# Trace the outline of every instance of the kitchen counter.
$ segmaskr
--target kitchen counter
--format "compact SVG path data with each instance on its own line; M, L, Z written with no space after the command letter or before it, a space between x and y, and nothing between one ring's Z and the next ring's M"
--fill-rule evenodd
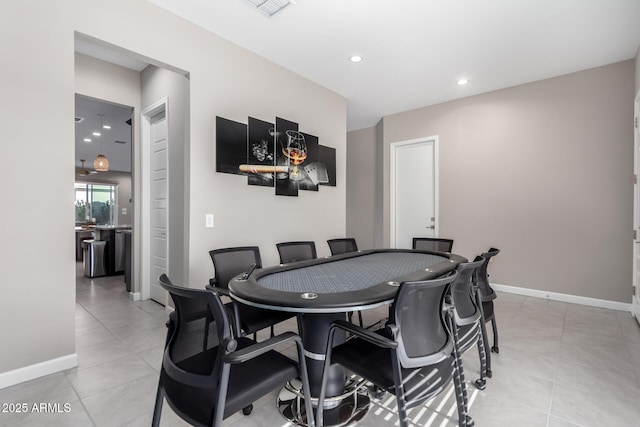
M95 228L97 230L131 230L132 226L130 225L96 225Z

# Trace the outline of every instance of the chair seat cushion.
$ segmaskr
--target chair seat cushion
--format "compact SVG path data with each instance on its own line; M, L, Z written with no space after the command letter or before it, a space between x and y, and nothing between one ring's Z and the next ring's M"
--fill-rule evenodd
M479 321L471 324L458 327L458 331L459 347L461 353L465 352L475 345L478 341L481 332L480 325Z
M286 382L298 376L298 368L296 362L275 351L271 350L266 353L244 363L231 365L225 408L223 417L226 418L241 409L249 405L272 390L282 387ZM181 416L195 425L210 425L213 417L213 411L216 404L217 384L212 384L211 388L197 388L185 385L172 379L163 369L161 376L164 386L167 400L172 408ZM219 347L214 347L180 362L179 367L191 372L197 372L207 376L213 368L219 351ZM255 343L247 338L238 338L238 350Z
M338 363L358 375L372 382L383 389L395 394L394 377L392 363L392 350L379 347L359 338L354 338L334 348L331 361ZM407 402L416 404L440 392L451 380L454 370L453 365L454 361L451 355L439 363L426 367L411 369L402 368L401 370Z
M229 385L225 413L225 418L250 404L271 391L280 388L289 380L299 377L298 366L296 362L276 351L271 350L263 355L241 364L231 365Z

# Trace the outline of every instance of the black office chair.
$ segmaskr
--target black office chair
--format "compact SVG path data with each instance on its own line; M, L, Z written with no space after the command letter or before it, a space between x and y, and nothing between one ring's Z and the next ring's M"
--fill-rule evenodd
M412 247L417 250L424 250L431 251L444 252L451 253L454 240L450 239L434 238L426 238L414 237Z
M456 279L451 285L450 291L454 310L454 322L457 327L454 333L458 342L460 353L464 353L477 344L480 362L480 378L475 381L475 385L482 390L486 388L486 377L491 375L487 371L487 362L488 356L485 349L482 331L483 322L479 292L475 283L476 277L476 271L482 264L484 260L481 256L472 262L462 263L457 266L456 270L458 274Z
M160 278L160 285L168 291L175 304L175 310L168 323L167 343L164 351L154 410L152 425L159 426L164 398L176 414L189 423L198 426L220 426L225 418L242 409L247 416L252 411L252 402L295 378L301 378L304 395L310 396L304 351L300 337L292 332L287 332L257 344L246 337L237 337L233 335L226 311L216 291L185 288L173 285L164 273ZM277 346L294 341L297 345L299 364L274 350ZM305 399L305 411L313 421L311 399Z
M355 238L340 238L338 239L333 239L327 240L330 250L332 255L336 255L341 254L352 252L357 252L358 250Z
M276 245L279 255L281 264L285 264L300 261L313 259L317 258L317 254L315 244L313 241L294 241L292 242L287 242L277 243Z
M236 247L216 249L209 252L215 271L215 277L209 280L207 288L216 290L221 295L229 296L228 285L229 281L236 276L246 271L255 263L257 269L262 267L260 252L258 246L247 246L243 247ZM233 314L233 324L237 336L253 334L255 340L257 331L270 327L272 337L274 333L273 325L294 317L296 314L257 308L238 303L230 302L225 305Z
M427 281L401 283L392 306L390 321L384 329L371 331L343 321L334 321L330 328L323 375L316 416L316 426L322 426L324 401L330 364L337 363L373 383L377 387L395 394L398 406L399 422L402 427L408 426L407 409L417 406L443 391L453 380L457 402L459 426L473 426L473 421L467 414L467 407L462 399L466 391L462 373L462 365L453 335L453 308L444 301L449 285L458 275L454 273L448 277ZM333 339L338 328L349 332L354 338L333 348Z
M489 281L488 266L490 259L498 254L501 250L494 248L488 249L490 250L480 255L485 259L483 263L477 272L477 282L479 289L484 319L484 322L491 321L493 332L493 345L491 348L491 352L499 353L498 340L498 334L495 316L493 299L494 301L497 296L495 292L491 287ZM484 332L485 347L489 349L488 337L487 337L486 328Z
M352 252L357 252L358 250L355 238L339 238L337 239L333 239L327 240L330 250L332 255L337 255ZM360 326L364 326L363 321L362 314L360 310L357 311ZM348 312L349 321L352 321L353 312Z

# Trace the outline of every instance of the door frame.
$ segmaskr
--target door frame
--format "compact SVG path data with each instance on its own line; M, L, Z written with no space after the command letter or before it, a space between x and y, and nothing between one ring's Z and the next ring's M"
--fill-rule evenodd
M395 189L396 177L396 150L400 147L429 142L433 142L434 156L434 215L435 219L434 226L434 236L439 237L439 139L437 135L424 137L414 139L395 142L390 144L390 227L390 248L396 248L396 193Z
M143 109L140 114L141 132L141 191L142 195L141 218L141 269L140 276L141 280L140 289L140 299L145 300L150 299L151 279L150 275L151 267L151 245L152 235L150 226L151 220L151 133L151 118L158 113L163 110L168 125L169 121L168 97L163 97L149 106ZM167 221L167 275L169 275L169 221ZM169 178L169 171L167 168L167 183ZM167 188L167 200L169 197L169 188ZM169 207L167 203L167 216Z
M640 175L640 152L640 91L638 91L634 101L634 122L633 126L634 142L634 200L633 225L634 229L633 250L633 273L632 282L634 291L632 296L631 313L640 324L640 279L639 275L640 263L639 257L640 253L638 246L640 246Z

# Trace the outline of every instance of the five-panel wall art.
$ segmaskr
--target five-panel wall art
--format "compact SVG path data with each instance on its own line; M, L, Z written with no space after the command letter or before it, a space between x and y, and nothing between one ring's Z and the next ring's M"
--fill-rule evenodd
M249 117L248 124L242 123L216 116L216 172L248 176L248 185L275 187L275 194L285 196L297 196L299 190L318 191L320 185L336 186L336 150L319 144L318 137L299 131L298 124L281 118L275 118L275 124Z

